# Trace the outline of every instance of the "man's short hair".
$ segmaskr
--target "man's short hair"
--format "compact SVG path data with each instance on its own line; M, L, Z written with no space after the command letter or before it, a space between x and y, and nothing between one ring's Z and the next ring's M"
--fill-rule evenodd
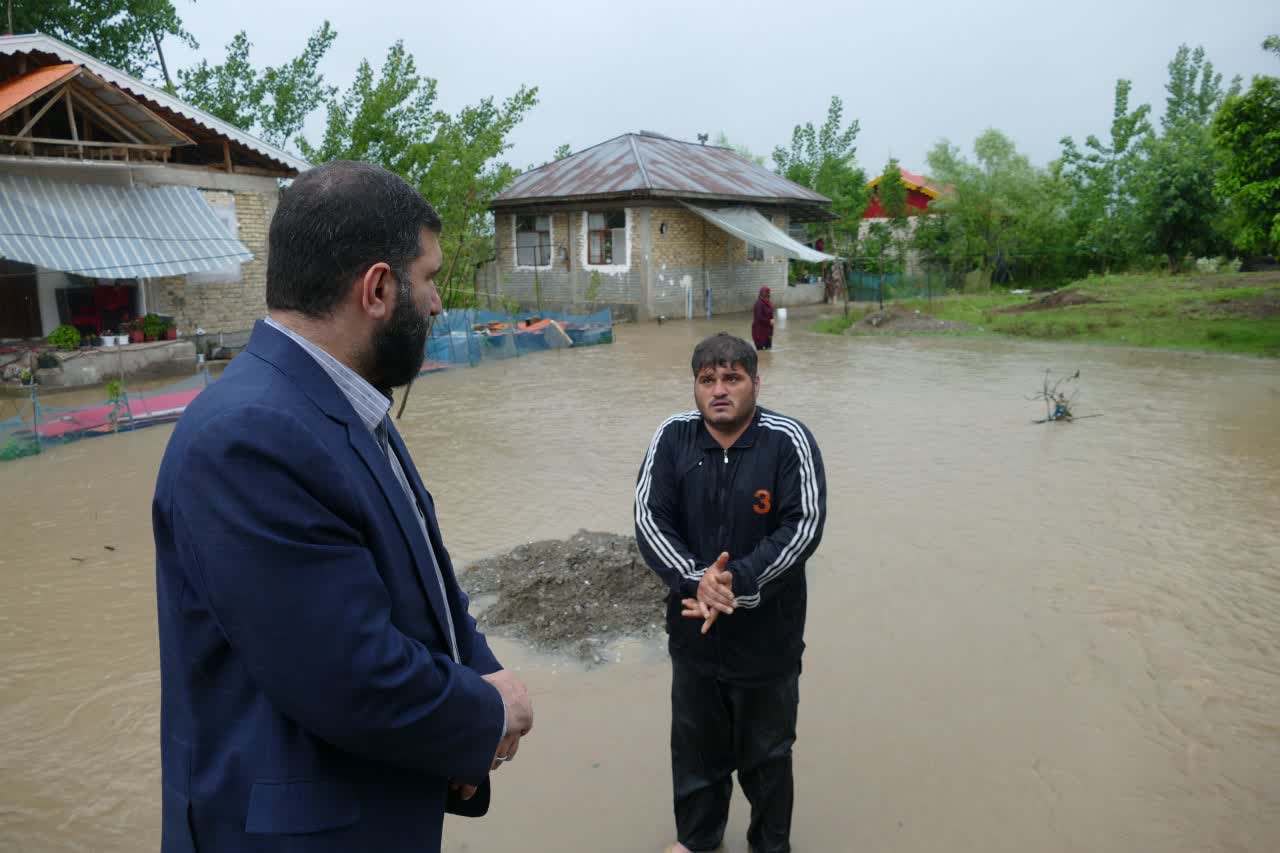
M755 348L745 340L724 332L703 339L695 348L692 357L692 372L695 377L708 367L731 367L738 364L753 380L757 375L757 356Z
M268 308L295 311L313 317L330 317L354 280L377 262L386 262L399 277L422 252L420 231L424 227L438 234L443 226L435 209L407 182L385 169L369 164L350 161L334 161L304 172L284 191L270 225L266 297Z

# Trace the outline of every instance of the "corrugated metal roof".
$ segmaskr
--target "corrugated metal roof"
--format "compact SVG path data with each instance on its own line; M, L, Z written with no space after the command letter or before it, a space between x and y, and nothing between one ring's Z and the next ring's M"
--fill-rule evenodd
M193 140L145 106L142 101L132 97L87 69L75 80L74 86L84 88L90 97L107 106L121 115L131 124L147 136L147 141L155 144L178 145L193 145Z
M0 83L0 119L6 117L25 102L29 102L34 97L52 88L78 72L78 66L69 63L40 68L15 78Z
M495 198L494 206L534 201L617 195L643 195L764 201L769 200L829 205L831 199L785 179L726 148L689 143L651 134L626 134L520 175L507 190Z
M164 145L189 145L194 143L191 139L143 105L140 100L129 95L90 71L72 63L38 68L0 84L0 118L4 118L24 104L34 104L46 95L60 97L54 92L69 79L77 97L98 102L125 119L141 137L136 141Z
M41 34L0 36L0 54L44 53L52 55L63 61L83 66L108 82L130 93L178 114L210 131L293 170L304 171L312 167L308 162L262 141L245 132L186 103L162 90L130 76L52 37Z

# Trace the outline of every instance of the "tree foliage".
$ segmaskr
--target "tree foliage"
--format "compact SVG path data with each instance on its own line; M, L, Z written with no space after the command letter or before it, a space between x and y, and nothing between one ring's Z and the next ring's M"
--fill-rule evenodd
M194 49L198 44L186 31L171 0L19 0L12 5L14 33L41 32L66 42L103 62L140 78L148 78L160 65L157 43L166 36L173 36Z
M1259 75L1254 77L1248 92L1227 97L1214 117L1212 131L1221 159L1216 189L1228 205L1227 220L1233 243L1241 252L1280 255L1280 78ZM1280 54L1280 36L1270 36L1263 44L1263 48Z
M1139 233L1134 192L1134 177L1141 163L1140 142L1152 129L1149 120L1150 106L1145 104L1130 110L1131 81L1121 79L1116 81L1110 137L1105 144L1092 134L1086 138L1084 150L1079 149L1071 137L1062 138L1063 156L1053 167L1067 185L1071 194L1069 215L1076 249L1096 261L1104 272L1117 265L1122 266L1136 255Z
M855 118L844 126L842 99L832 95L826 119L819 129L810 122L794 126L790 148L779 146L773 150L774 169L787 179L824 195L832 200L832 210L839 219L825 227L833 240L838 232L846 245L857 238L861 218L867 204L866 175L856 164L856 139L861 127Z
M250 59L251 43L244 31L237 33L227 47L226 59L219 65L210 65L205 59L192 68L178 71L181 96L190 103L221 119L280 147L284 147L299 134L307 117L335 94L336 89L326 85L317 67L338 35L326 20L308 39L301 53L290 61L275 67L255 68Z
M1069 188L1057 173L1033 166L1008 137L996 129L987 129L974 141L972 161L947 141L940 142L927 156L933 179L947 188L943 195L929 206L942 216L932 216L915 229L913 246L928 263L945 268L958 280L965 275L971 287L1013 281L1052 282L1072 273L1071 234L1067 215Z
M477 264L490 257L492 246L487 210L490 200L514 178L517 171L499 158L510 148L509 135L537 102L537 89L525 86L499 104L491 96L452 115L436 108L437 82L418 73L413 57L399 41L390 48L380 70L376 74L368 61L362 61L350 89L330 101L325 132L317 147L301 141L303 155L316 164L340 158L374 163L404 177L437 207L445 226L441 238L446 264L439 280L448 307L466 300L462 289Z
M1152 250L1165 257L1171 270L1176 269L1185 256L1214 254L1223 245L1218 230L1221 208L1213 187L1218 164L1209 123L1225 97L1239 91L1238 78L1227 91L1222 88L1222 75L1216 72L1202 49L1181 45L1170 63L1165 112L1161 119L1162 133L1148 135L1144 142L1145 161L1135 176L1135 191L1140 219Z

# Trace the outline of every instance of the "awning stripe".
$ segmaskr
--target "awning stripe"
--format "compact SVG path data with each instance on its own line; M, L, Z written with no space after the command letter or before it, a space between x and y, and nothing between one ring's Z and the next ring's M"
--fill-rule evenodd
M689 209L726 232L761 248L771 250L775 254L798 260L817 262L834 260L834 256L812 249L796 241L752 207L737 206L712 209L682 202Z
M219 271L253 259L252 253L228 232L196 188L173 186L122 187L64 182L30 176L0 175L0 257L71 273L108 278L143 278Z

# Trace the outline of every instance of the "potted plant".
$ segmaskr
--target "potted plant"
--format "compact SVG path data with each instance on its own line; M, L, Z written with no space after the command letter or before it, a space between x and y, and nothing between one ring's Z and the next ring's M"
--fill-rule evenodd
M31 369L23 369L20 375L21 384L28 387L34 384L34 378Z
M164 335L165 329L166 321L157 314L153 313L149 313L142 319L142 323L144 334L144 339L149 342L158 340Z
M145 340L145 336L142 318L137 318L130 322L129 327L129 334L128 339L130 343L141 343Z
M80 332L75 327L68 324L64 324L57 327L47 338L49 344L59 349L68 351L73 350L80 346L81 340Z
M101 336L101 345L105 347L112 347L116 346L116 333L112 330L107 330L106 333Z
M177 339L177 330L175 322L170 318L166 318L165 321L164 339L167 340L172 341Z

